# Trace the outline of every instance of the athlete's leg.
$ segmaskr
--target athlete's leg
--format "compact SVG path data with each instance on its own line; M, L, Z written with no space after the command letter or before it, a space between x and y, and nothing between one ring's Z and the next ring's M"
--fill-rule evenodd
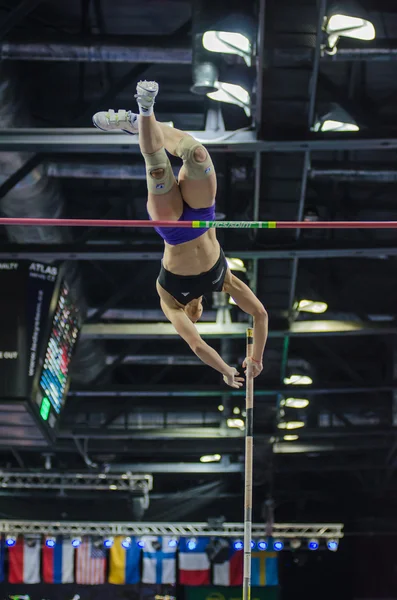
M182 158L183 164L179 174L178 180L183 199L188 204L193 208L206 208L213 205L216 196L217 182L215 170L211 159L207 150L203 145L188 134L163 123L158 123L159 127L163 135L165 147L169 153Z
M151 114L148 116L141 112L138 122L139 130L139 145L146 164L148 192L148 211L152 219L171 220L178 220L182 213L183 208L183 204L180 190L173 174L172 168L164 147L164 135L151 109ZM149 82L140 82L137 87L138 95L138 103L141 99L138 93L142 90L142 86ZM150 109L154 102L154 98Z

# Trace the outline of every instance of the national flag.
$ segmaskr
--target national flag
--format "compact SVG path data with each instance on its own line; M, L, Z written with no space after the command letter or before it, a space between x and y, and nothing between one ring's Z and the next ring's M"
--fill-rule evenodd
M46 583L57 584L74 583L74 563L75 549L72 545L69 539L58 538L54 547L50 548L44 542L42 550L43 572L43 581Z
M36 584L40 582L40 538L26 538L18 537L15 546L9 547L8 551L9 561L9 570L8 579L9 583L17 583Z
M170 547L169 542L172 538L168 536L157 537L153 536L143 536L144 543L143 556L143 565L142 582L150 584L176 584L176 547Z
M0 535L0 583L4 581L4 570L5 550L4 537Z
M105 583L106 565L106 552L101 542L95 543L90 539L86 538L77 550L76 571L76 584L87 584L92 585Z
M213 584L221 586L241 586L243 582L243 550L235 550L231 543L229 550L229 555L226 561L222 563L213 563Z
M210 562L206 553L206 549L210 541L208 537L197 537L195 549L189 549L187 545L189 538L181 538L179 546L179 583L183 585L190 585L197 586L210 584Z
M253 586L274 586L278 585L278 560L276 552L252 552L251 573L251 582Z
M116 584L134 584L140 582L140 564L141 548L138 546L134 537L131 538L131 547L126 549L120 544L125 537L119 536L114 538L114 543L110 550L109 583Z

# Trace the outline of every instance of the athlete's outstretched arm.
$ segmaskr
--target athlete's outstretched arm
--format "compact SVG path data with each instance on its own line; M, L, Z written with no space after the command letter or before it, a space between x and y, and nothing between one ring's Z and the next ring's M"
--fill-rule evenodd
M218 353L202 339L193 323L190 320L183 309L170 307L161 299L161 307L165 315L175 328L177 332L184 340L188 344L192 350L204 363L213 368L222 374L225 382L232 387L237 388L242 387L244 379L240 377L236 369L226 364Z
M248 286L237 277L232 274L224 283L223 290L232 296L237 305L245 312L253 316L254 332L254 345L252 358L254 362L253 367L253 376L256 377L262 370L262 359L268 335L268 317L266 309ZM247 365L245 360L242 367Z

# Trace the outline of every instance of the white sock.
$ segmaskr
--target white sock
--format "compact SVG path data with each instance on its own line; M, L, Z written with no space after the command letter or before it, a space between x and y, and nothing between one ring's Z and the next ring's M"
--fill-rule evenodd
M139 110L139 114L143 116L149 116L153 114L153 105L148 108L142 106L138 103Z

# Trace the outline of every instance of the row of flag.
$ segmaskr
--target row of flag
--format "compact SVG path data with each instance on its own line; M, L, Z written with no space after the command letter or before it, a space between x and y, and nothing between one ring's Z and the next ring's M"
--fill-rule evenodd
M71 583L96 585L108 582L114 584L133 584L141 582L149 584L176 584L198 586L211 584L225 586L241 586L243 578L243 550L235 550L231 542L224 562L211 562L206 551L211 538L199 537L194 549L188 545L188 538L180 538L178 548L169 545L170 536L145 536L143 549L133 542L129 548L124 548L121 544L122 537L116 537L110 550L105 549L102 543L90 538L84 538L80 546L74 549L69 539L58 538L56 545L50 548L39 538L18 538L15 546L8 548L8 583L36 584L41 581L48 583ZM277 554L272 552L252 552L251 581L253 586L273 586L278 584ZM4 546L2 542L0 557L0 582L5 579L5 559Z

